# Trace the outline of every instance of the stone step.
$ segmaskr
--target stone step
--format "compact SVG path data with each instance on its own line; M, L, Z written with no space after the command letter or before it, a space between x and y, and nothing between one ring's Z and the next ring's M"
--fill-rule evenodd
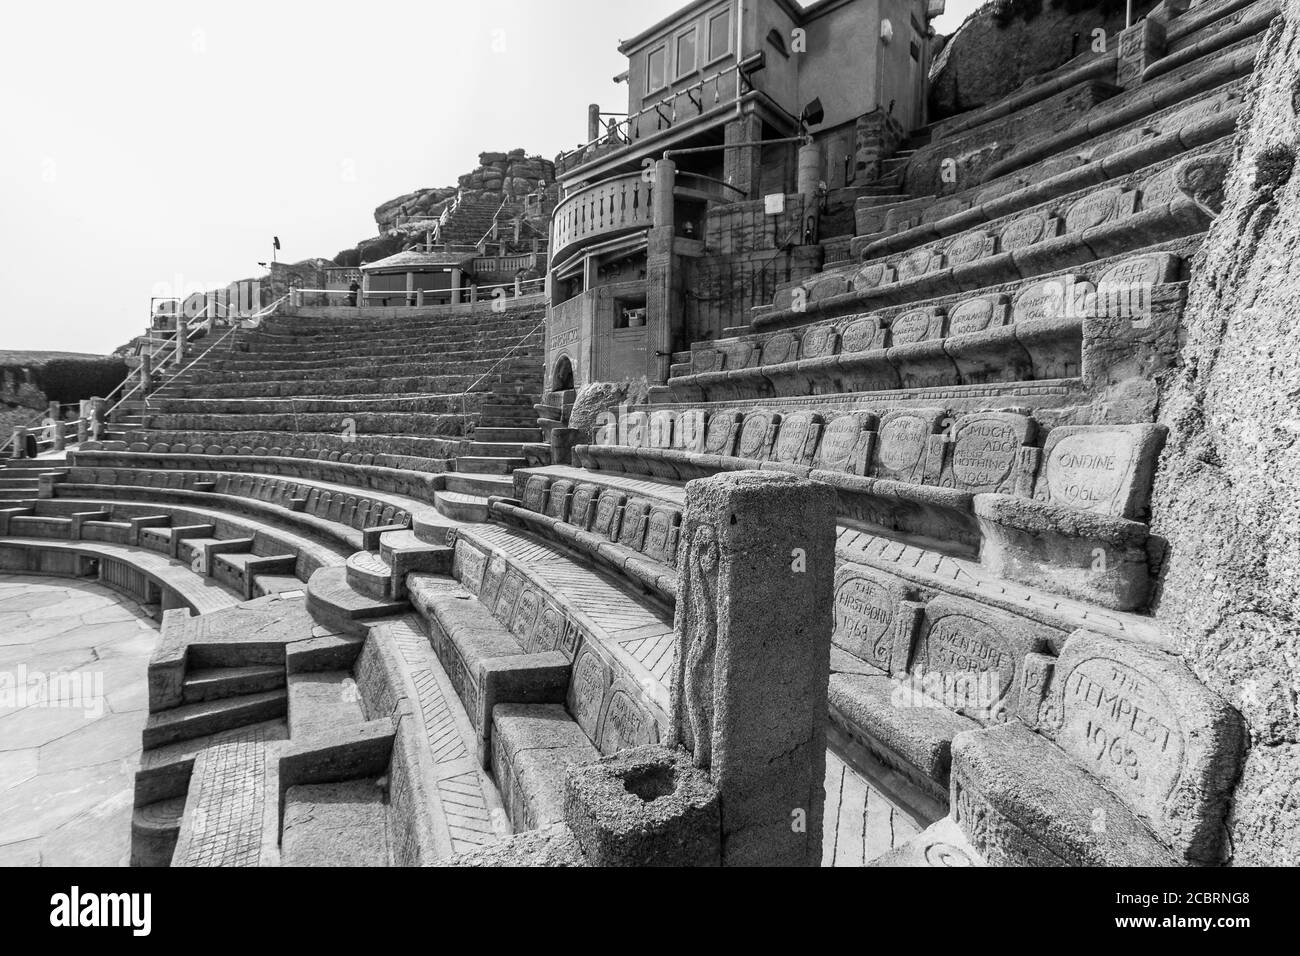
M300 785L287 788L281 832L282 866L382 867L391 865L391 858L386 787L372 778L332 783Z
M284 667L270 665L224 668L210 668L193 670L187 673L183 685L183 704L191 704L226 699L239 696L266 692L285 686Z
M305 595L305 583L294 575L258 574L254 576L253 597L260 597L268 595L277 595L285 599Z
M360 692L350 670L300 672L290 675L288 679L290 738L296 744L365 722Z
M376 599L360 593L347 582L347 567L330 567L317 570L308 582L307 608L317 622L343 634L363 635L372 621L405 612L410 608L406 600Z
M186 800L185 796L166 798L134 809L132 816L131 849L131 867L170 867L179 834Z
M475 430L473 436L476 442L488 443L533 442L540 439L540 429L533 427L508 427L492 426L486 427L480 424Z
M487 474L461 474L450 472L444 476L444 491L474 496L485 497L492 495L513 496L513 480L509 475Z
M488 498L470 494L442 490L435 492L435 506L441 514L459 521L476 522L486 521L488 517Z
M359 551L350 556L346 561L347 581L352 588L360 593L379 600L391 598L393 591L393 571L389 563L377 553L368 551Z
M491 442L484 440L477 440L470 443L468 450L471 456L511 458L523 457L525 453L525 442ZM533 436L535 442L537 436Z
M172 862L172 866L231 867L273 866L279 863L276 822L279 804L279 757L283 743L251 739L206 747L195 756L189 791Z
M516 468L527 466L526 458L520 457L489 456L461 456L456 458L456 470L463 473L508 475Z
M185 705L149 715L143 733L143 749L150 750L163 745L200 737L239 727L263 722L284 716L287 708L287 692L281 688L271 691Z

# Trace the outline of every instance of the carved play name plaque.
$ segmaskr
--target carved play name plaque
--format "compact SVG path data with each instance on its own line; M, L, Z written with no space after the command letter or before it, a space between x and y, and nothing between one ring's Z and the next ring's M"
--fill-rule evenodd
M745 417L741 430L737 453L738 457L756 460L766 459L770 446L774 429L781 421L781 415L762 412L753 412Z
M854 353L882 347L883 335L882 324L877 316L866 316L853 321L844 328L842 336L842 353Z
M1080 232L1103 224L1122 215L1131 210L1133 197L1120 187L1111 187L1093 192L1077 200L1065 215L1065 232L1070 233Z
M1023 449L1033 441L1035 422L1026 416L1008 413L981 413L958 417L950 432L951 450L948 461L947 475L952 486L975 493L1015 493L1022 477L1021 461Z
M1109 317L1124 318L1145 318L1150 316L1152 292L1157 285L1173 281L1179 273L1180 258L1170 253L1153 253L1127 259L1109 269L1100 277L1096 297L1098 314Z
M940 423L946 416L945 411L932 409L890 411L882 418L874 451L873 472L878 477L914 482L920 481L924 473L930 439L936 432Z
M803 358L815 358L836 354L838 341L838 335L835 329L829 326L821 326L809 329L804 335L800 348Z
M999 297L985 296L965 300L953 308L948 317L948 335L954 336L978 333L1003 324L1005 315L1005 306Z
M780 333L773 336L763 343L761 364L765 366L780 364L796 359L798 350L798 344L794 336L788 333Z
M819 414L812 412L796 412L782 418L777 436L772 448L772 460L786 464L805 465L810 462L815 451L823 420Z
M1245 737L1240 715L1196 679L1179 658L1152 647L1086 631L1070 635L1051 675L1050 684L1039 707L1037 729L1108 786L1185 859L1200 862L1221 862L1223 851L1223 819L1231 787L1236 778Z
M710 417L705 435L704 448L705 453L727 457L732 456L741 415L737 412L724 410L716 412Z
M1080 317L1085 314L1088 301L1094 291L1092 283L1079 280L1075 275L1067 274L1035 282L1023 287L1012 302L1013 322L1019 323L1037 320Z
M529 478L526 483L522 503L523 507L527 510L539 513L544 511L550 480L545 476L537 475Z
M883 263L874 263L863 266L856 274L853 281L853 289L860 292L872 290L893 281L894 273L893 267Z
M815 461L816 468L861 475L865 474L867 462L870 458L870 446L873 433L870 429L875 417L869 413L851 413L836 417L824 428Z
M1001 251L1007 252L1033 245L1053 233L1047 215L1035 213L1020 218L1007 225L1001 233L999 243Z
M895 316L890 325L890 340L893 345L901 345L912 344L937 337L936 326L940 323L932 309L913 309Z
M991 254L994 244L993 238L984 232L972 232L960 235L949 244L944 253L948 264L952 267L972 262Z
M550 488L545 512L547 516L563 521L567 520L571 504L574 486L572 481L563 479L553 483Z
M836 574L834 605L835 617L833 641L839 648L861 660L889 672L893 651L894 628L898 607L899 595L890 587L877 580L867 569L850 565L841 565Z
M1035 496L1040 500L1085 511L1137 520L1146 512L1155 462L1165 435L1164 426L1144 424L1119 426L1060 426L1051 431L1044 446L1044 465Z

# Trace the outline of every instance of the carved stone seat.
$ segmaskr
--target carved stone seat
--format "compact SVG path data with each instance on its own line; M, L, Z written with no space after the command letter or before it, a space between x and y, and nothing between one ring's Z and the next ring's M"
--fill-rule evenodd
M595 762L602 756L562 704L500 704L493 710L493 734L492 771L515 830L538 829L564 820L564 776L569 767Z

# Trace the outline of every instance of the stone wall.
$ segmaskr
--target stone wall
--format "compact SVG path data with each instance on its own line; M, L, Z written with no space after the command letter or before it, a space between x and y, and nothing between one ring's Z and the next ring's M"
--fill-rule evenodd
M1235 865L1300 865L1300 714L1297 709L1300 668L1300 613L1295 595L1300 576L1300 338L1294 305L1300 294L1300 177L1294 175L1300 139L1300 0L1288 0L1263 45L1237 140L1225 205L1199 257L1185 317L1187 339L1182 367L1163 383L1161 419L1171 430L1153 496L1152 532L1168 541L1157 615L1178 638L1188 663L1203 681L1239 709L1249 724L1251 744L1228 822Z

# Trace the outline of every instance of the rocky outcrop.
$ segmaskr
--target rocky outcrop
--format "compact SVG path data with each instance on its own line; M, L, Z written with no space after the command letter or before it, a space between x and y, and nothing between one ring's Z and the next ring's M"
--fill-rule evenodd
M1126 12L1122 3L1112 10L1103 2L1072 12L1080 3L1043 2L1035 14L1032 6L1013 7L997 0L980 7L955 31L936 58L937 71L933 77L930 103L932 119L939 119L988 104L1011 93L1040 74L1051 71L1076 56L1089 52L1094 29L1103 28L1110 43L1124 26ZM1157 5L1149 0L1136 0L1133 15L1138 18Z
M1300 332L1293 318L1300 280L1300 0L1288 0L1266 38L1236 141L1224 206L1199 257L1185 317L1187 339L1182 367L1163 387L1161 419L1170 431L1153 498L1152 536L1167 541L1157 615L1177 637L1186 660L1201 679L1240 711L1249 725L1250 747L1234 799L1228 826L1236 865L1300 865L1300 606L1294 597L1300 572Z
M375 221L382 235L400 229L403 222L413 219L437 218L460 191L494 196L498 202L505 199L516 201L537 190L539 183L553 184L555 180L554 163L539 156L529 156L524 149L515 149L508 152L484 152L479 154L479 165L472 171L459 177L457 186L417 190L381 204L375 211Z

